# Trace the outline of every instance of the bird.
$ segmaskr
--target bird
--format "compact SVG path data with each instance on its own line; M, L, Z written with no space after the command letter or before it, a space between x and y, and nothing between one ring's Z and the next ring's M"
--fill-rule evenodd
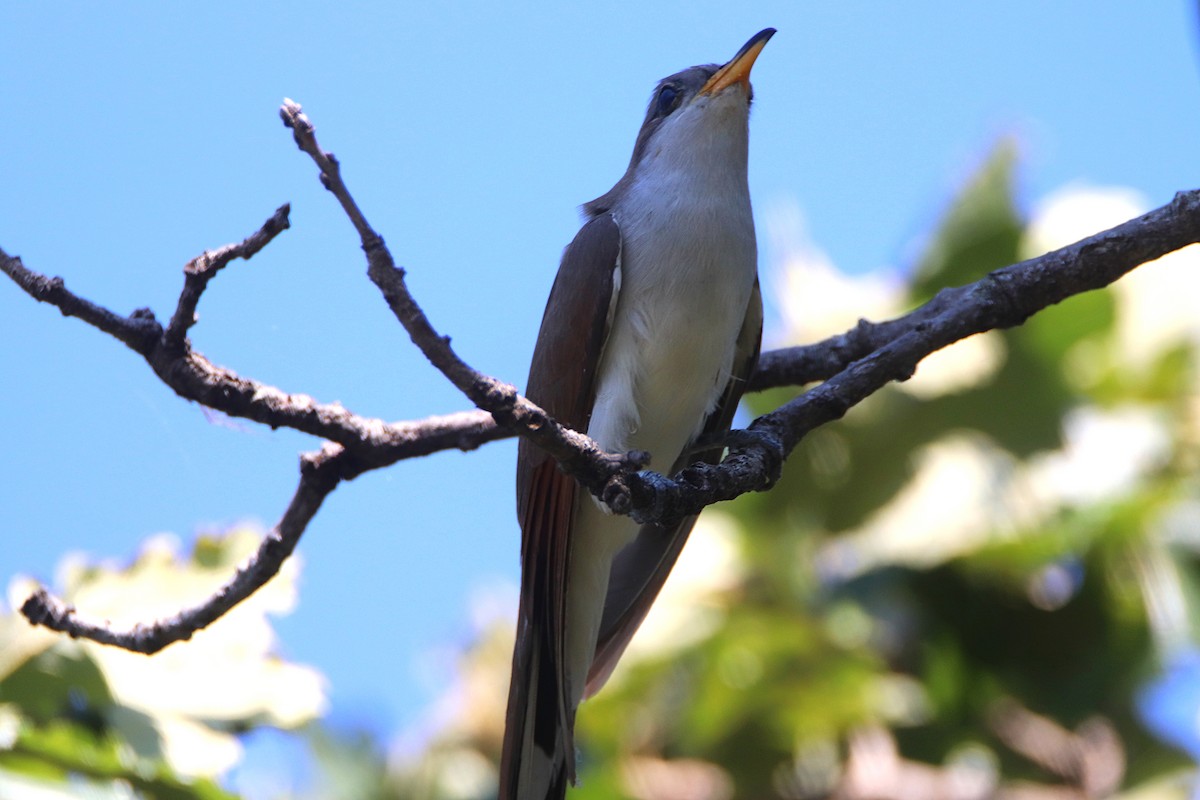
M775 30L769 27L752 36L729 62L690 67L657 82L626 171L609 192L583 205L584 223L563 254L538 333L525 394L560 423L586 434L609 452L646 451L650 469L670 474L698 461L719 462L732 417L759 355L762 319L755 233L747 176L751 68ZM522 437L518 447L516 486L521 538L521 589L500 769L499 800L554 800L576 782L574 725L577 707L605 683L654 601L696 521L694 516L672 525L642 524L612 512L558 469L554 459Z

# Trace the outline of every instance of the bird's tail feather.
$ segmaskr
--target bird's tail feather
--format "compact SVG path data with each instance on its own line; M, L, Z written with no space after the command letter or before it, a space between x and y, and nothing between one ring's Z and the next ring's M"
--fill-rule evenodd
M544 640L535 635L522 614L519 618L517 643L515 647L501 762L499 800L563 800L570 776L568 756L565 752L559 712L558 691L553 660Z

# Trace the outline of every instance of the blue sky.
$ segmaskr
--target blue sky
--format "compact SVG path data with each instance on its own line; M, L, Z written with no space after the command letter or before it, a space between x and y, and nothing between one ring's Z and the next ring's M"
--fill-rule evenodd
M191 340L209 358L250 377L395 421L458 410L466 403L414 350L370 283L351 227L279 122L275 109L286 95L304 104L364 210L409 273L410 289L474 367L520 384L559 254L577 229L577 206L607 190L623 171L654 81L690 64L724 61L761 27L780 29L755 67L750 182L757 211L798 204L814 239L846 271L903 266L961 181L999 136L1016 135L1024 154L1022 193L1030 201L1068 182L1132 186L1158 204L1200 183L1196 146L1200 109L1193 7L1183 2L1063 2L1050 4L709 2L613 5L208 3L204 4L3 4L0 13L7 46L0 50L0 246L36 270L63 276L74 290L123 314L145 305L168 317L188 258L253 232L281 202L292 202L292 228L250 263L236 262L206 293ZM166 389L137 357L113 341L0 283L0 405L8 457L0 461L0 581L22 571L50 581L55 563L70 550L123 561L153 532L193 533L243 520L276 521L295 487L298 452L318 446L308 437L237 421L223 425ZM393 732L412 724L442 684L426 653L466 640L472 593L517 579L518 539L510 484L515 448L510 441L470 454L447 453L365 476L336 490L302 541L304 575L299 609L279 623L284 653L329 675L335 716ZM761 236L763 269L774 253Z

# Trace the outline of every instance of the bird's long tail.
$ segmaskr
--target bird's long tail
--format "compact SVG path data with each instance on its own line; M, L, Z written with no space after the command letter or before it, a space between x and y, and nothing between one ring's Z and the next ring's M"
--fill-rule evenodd
M564 746L568 738L563 735L554 665L547 641L536 634L535 626L529 625L524 608L518 616L517 642L515 647L501 762L499 800L563 800L572 772Z

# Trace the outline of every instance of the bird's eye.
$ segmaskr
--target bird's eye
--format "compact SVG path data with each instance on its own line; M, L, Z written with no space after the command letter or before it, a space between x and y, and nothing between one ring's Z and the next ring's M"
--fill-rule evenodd
M679 99L679 92L677 88L671 85L665 85L659 91L656 107L657 116L665 116L673 110L677 104Z

